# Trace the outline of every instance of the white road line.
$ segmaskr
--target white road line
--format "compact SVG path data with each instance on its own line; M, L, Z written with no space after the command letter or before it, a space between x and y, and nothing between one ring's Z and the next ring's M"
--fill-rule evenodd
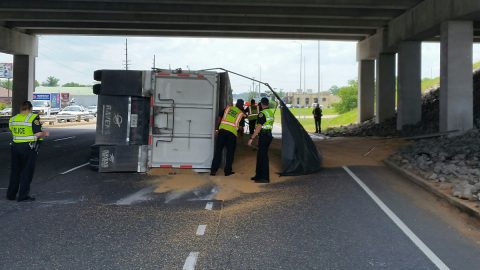
M206 228L207 225L199 225L196 232L196 235L201 236L203 236L205 234Z
M213 206L213 202L208 202L206 205L205 209L208 210L212 210Z
M186 260L182 269L183 270L194 270L195 268L195 267L199 253L200 252L190 252L190 253Z
M71 136L69 137L61 138L53 140L53 141L58 142L56 141L61 141L71 139L77 138L75 136Z
M347 166L343 166L343 168L357 183L372 199L385 213L404 233L437 267L438 269L445 270L450 269L440 258L435 255L431 249L424 244L422 240L418 238L398 216L391 210L361 181Z
M64 172L60 173L61 174L63 175L78 169L83 167L89 165L89 163L85 163L85 164L80 165Z

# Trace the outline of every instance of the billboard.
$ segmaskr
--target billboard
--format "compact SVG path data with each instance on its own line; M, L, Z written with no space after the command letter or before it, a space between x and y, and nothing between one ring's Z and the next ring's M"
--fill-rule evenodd
M36 93L34 93L33 96L33 100L43 100L50 101L51 99L51 98L50 94Z
M11 63L0 63L0 78L4 78L9 79L13 78L13 64Z

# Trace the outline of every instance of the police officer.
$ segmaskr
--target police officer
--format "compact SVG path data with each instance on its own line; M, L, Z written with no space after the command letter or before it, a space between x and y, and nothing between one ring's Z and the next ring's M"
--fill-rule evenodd
M9 129L11 130L13 142L11 144L11 172L9 186L7 192L7 200L28 201L33 201L36 199L29 196L30 186L31 181L32 181L39 144L41 140L49 135L49 131L42 131L42 127L38 115L32 113L32 105L28 100L22 103L20 113L10 118L9 125ZM18 194L18 198L16 198L17 192Z
M274 111L269 108L269 102L268 98L262 98L260 104L261 112L258 114L257 125L253 134L248 142L248 145L252 145L253 140L257 137L259 137L258 146L256 168L256 175L250 179L253 180L257 183L269 183L269 165L268 150L273 138L272 134L272 130L274 121Z
M316 133L320 134L321 132L321 119L323 115L322 109L321 108L319 104L316 104L316 106L312 112L312 113L314 117L315 125L316 129Z
M252 99L247 111L248 115L249 127L249 133L251 136L254 132L256 124L256 121L258 117L259 109L256 103L255 99Z
M243 112L244 101L242 99L238 99L235 106L229 106L226 108L221 116L220 124L218 128L218 134L215 148L214 155L211 166L211 171L210 175L215 175L220 165L221 160L222 156L223 148L227 149L226 163L224 169L225 176L233 175L232 166L234 158L236 143L240 122L245 116Z

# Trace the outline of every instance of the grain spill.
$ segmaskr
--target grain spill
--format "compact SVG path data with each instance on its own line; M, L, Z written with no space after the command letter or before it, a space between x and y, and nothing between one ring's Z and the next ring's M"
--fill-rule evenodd
M236 174L226 177L222 169L218 171L216 176L210 176L209 173L198 173L193 170L183 169L167 169L161 168L151 169L149 173L153 178L156 185L155 192L158 193L192 191L203 187L215 185L219 191L215 194L214 198L220 200L229 200L237 198L242 195L261 192L265 191L268 185L255 183L249 179L255 174L256 160L256 150L246 145L246 138L238 140L233 169ZM278 173L281 169L281 154L278 141L272 144L269 154L270 160L270 180L272 184L290 179L290 177L279 177Z

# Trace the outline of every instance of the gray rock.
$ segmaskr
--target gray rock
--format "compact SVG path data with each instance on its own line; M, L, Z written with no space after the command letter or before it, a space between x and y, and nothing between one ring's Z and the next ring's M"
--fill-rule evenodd
M456 183L453 188L453 196L463 199L469 200L473 200L474 199L473 194L474 186L463 182L458 182L460 183Z

